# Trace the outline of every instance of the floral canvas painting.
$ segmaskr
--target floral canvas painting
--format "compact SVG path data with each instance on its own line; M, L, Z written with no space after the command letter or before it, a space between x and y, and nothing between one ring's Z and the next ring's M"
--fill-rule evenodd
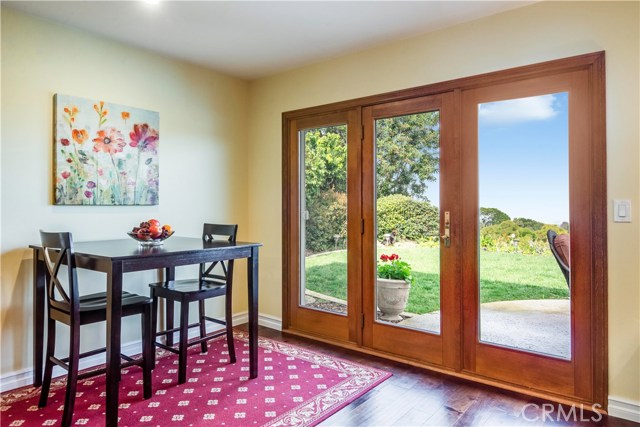
M95 100L57 94L54 98L55 130L55 205L157 205L159 201L159 113Z

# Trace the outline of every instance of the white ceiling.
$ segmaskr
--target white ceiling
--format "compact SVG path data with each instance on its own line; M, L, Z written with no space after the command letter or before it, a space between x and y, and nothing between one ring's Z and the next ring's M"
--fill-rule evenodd
M245 79L255 79L289 69L396 40L406 38L533 3L533 1L161 1L156 3L141 1L2 1L3 5L101 35L128 44L194 63Z

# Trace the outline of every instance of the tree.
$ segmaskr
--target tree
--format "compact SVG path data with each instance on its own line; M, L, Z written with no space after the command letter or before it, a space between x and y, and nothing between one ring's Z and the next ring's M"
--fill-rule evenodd
M305 132L305 190L307 201L317 196L321 192L332 190L338 192L346 193L347 169L347 156L346 127L329 127L310 130Z
M409 196L419 199L426 200L424 193L427 187L427 182L434 182L439 169L439 136L440 132L439 117L439 111L422 113L376 120L376 156L377 163L376 170L377 194L378 198L394 194L400 194Z
M505 221L509 221L510 217L505 213L496 208L486 208L480 207L480 221L481 227L483 227L500 224Z
M541 229L544 225L543 223L532 219L526 218L514 218L513 221L515 223L519 226L524 228L528 228L534 231Z

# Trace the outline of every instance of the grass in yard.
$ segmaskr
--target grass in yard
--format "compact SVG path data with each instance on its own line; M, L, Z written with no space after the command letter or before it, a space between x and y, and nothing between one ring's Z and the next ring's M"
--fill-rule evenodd
M311 256L305 259L306 266L306 288L313 291L326 295L345 300L347 299L347 255L346 251L336 251L329 253Z
M556 299L569 297L568 287L553 256L549 255L526 255L510 253L486 252L482 251L480 261L481 288L480 292L481 302L539 299ZM414 279L406 312L421 314L439 310L440 306L439 262L439 248L415 247L385 248L378 253L396 253L412 265ZM341 299L347 299L346 279L347 275L346 251L337 251L306 258L306 287L310 290Z

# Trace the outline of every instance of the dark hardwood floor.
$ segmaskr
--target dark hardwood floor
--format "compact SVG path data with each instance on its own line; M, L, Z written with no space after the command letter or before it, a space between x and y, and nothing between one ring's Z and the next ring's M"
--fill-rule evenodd
M595 413L566 405L562 405L440 374L392 361L344 349L319 342L287 334L268 328L260 327L260 336L276 339L315 351L349 360L391 372L393 376L320 424L322 426L614 426L619 427L636 426L640 424Z

